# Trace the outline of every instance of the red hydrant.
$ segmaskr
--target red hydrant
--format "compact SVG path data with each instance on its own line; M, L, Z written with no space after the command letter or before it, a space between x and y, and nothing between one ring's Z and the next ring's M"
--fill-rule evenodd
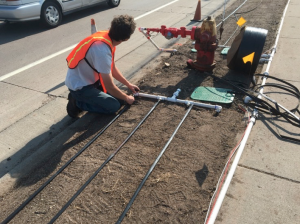
M216 24L214 18L213 20L210 16L206 19L205 19L200 27L193 26L191 30L186 30L185 26L179 29L175 28L166 28L166 26L162 25L161 28L140 28L140 31L147 30L147 38L150 39L150 32L159 32L168 39L175 37L176 39L179 35L184 38L188 35L191 36L191 39L196 41L195 44L195 48L197 51L197 58L194 62L191 58L186 62L191 67L203 72L208 71L212 71L215 67L216 62L214 61L214 57L215 51L218 47L218 43L216 33Z

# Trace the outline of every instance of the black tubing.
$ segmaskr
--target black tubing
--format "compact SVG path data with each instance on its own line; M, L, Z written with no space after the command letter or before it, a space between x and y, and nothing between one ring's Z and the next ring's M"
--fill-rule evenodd
M188 109L188 110L175 130L162 150L159 155L154 162L150 168L140 184L135 192L133 196L130 200L123 212L120 216L116 223L116 224L120 224L133 203L136 197L140 191L147 179L148 178L163 154L173 139L175 135L191 110L193 106L192 104L191 104Z
M151 109L147 114L140 122L135 128L123 142L104 162L94 173L86 182L72 197L62 208L50 221L49 224L51 224L55 222L56 220L68 207L76 198L88 185L97 175L108 162L117 154L122 147L130 138L136 131L140 126L148 117L156 107L159 104L160 100L151 108Z
M257 9L262 2L262 0L261 0L259 4L254 8L250 10L242 12L238 12L234 14L236 15L241 14L245 14L253 11Z
M291 124L294 126L299 127L300 127L300 120L299 120L292 116L288 114L280 112L276 105L275 104L276 108L269 104L267 101L263 100L252 94L250 94L242 88L241 88L226 80L216 76L210 73L206 73L208 74L214 78L215 78L228 84L235 88L235 89L248 96L254 101L256 102L254 103L248 103L247 105L256 109L262 112L266 113L270 113L274 115L278 115L281 116ZM279 81L280 79L270 76L262 75L260 76L266 76L266 77L275 79ZM298 94L299 90L296 87L291 84L289 84L292 88L296 88L295 90ZM281 81L285 83L288 83L283 80L281 80Z
M231 15L235 14L235 12L245 4L248 0L246 0L239 6L230 14L224 19L223 19L221 23L220 21L220 23L216 25L216 27L220 26L222 23L223 22L227 20Z
M87 148L101 135L102 135L107 128L126 110L128 109L129 105L125 105L124 107L110 123L106 126L95 136L79 151L65 164L53 175L40 187L22 203L19 207L6 218L1 224L5 224L7 223L17 215L30 201L48 185L55 177L59 174L76 158Z

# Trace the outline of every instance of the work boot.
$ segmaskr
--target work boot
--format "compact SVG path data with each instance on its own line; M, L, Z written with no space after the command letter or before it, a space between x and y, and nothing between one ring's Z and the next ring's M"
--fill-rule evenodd
M69 116L73 118L77 118L78 116L82 111L78 106L77 108L76 101L73 97L71 93L69 93L68 98L69 101L67 105L67 112Z

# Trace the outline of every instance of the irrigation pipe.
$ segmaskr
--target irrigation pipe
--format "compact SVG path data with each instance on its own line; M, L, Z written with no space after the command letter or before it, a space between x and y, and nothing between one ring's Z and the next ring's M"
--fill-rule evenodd
M155 99L169 101L169 102L180 103L186 104L187 106L191 105L208 108L213 109L217 112L221 112L222 108L222 106L217 105L213 105L196 102L187 100L183 100L177 99L176 98L181 90L179 89L177 89L177 90L172 97L167 97L158 95L154 95L141 93L135 93L134 96L138 96L143 97Z
M247 128L246 128L243 134L243 135L238 143L233 149L230 154L229 158L226 163L221 174L216 186L216 189L211 199L209 206L208 211L206 215L205 222L206 223L209 213L210 212L212 207L214 207L216 197L217 199L219 195L219 190L222 185L223 185L224 179L227 173L231 160L235 154L240 145L243 138L245 134Z
M121 144L104 162L94 173L86 182L72 197L62 208L50 221L49 224L50 224L54 223L57 219L68 207L77 197L88 185L97 175L103 168L119 151L123 146L130 138L136 131L141 125L148 117L157 106L158 105L160 101L158 101L151 109L146 115L134 129L129 135Z
M186 113L168 141L156 159L141 182L139 186L135 192L133 196L130 200L123 212L117 221L116 224L120 224L133 203L136 197L140 191L147 179L148 178L158 162L173 139L175 135L178 131L180 127L190 112L193 106L191 103Z
M293 113L289 110L280 104L278 103L274 100L267 96L261 92L259 92L259 96L260 95L272 102L276 105L283 109L284 110L288 113L295 118L300 121L300 118Z
M249 122L249 124L246 130L245 135L238 150L229 172L224 184L221 190L219 197L218 197L215 205L211 212L211 213L206 223L208 224L212 224L214 223L219 211L231 181L239 161L249 136L258 114L258 110L254 109L252 116ZM290 1L291 0L289 0L285 8L280 25L278 31L274 47L271 54L271 59L273 58L276 51L276 48L278 43L279 37L283 24L287 9L289 5ZM266 70L263 74L265 75L263 79L262 84L263 86L266 82L267 76L269 75L269 71L271 64L272 60L270 60L268 63ZM263 91L263 88L261 88L260 92L262 95ZM259 95L258 98L261 98L261 95Z
M59 174L76 158L92 144L99 136L103 134L106 129L126 110L128 109L128 105L127 105L110 121L111 122L107 125L95 136L79 151L66 163L53 175L40 187L31 195L13 212L2 222L2 224L6 224L7 223L17 215L29 202L47 186L55 177Z
M161 48L154 42L155 41L150 38L152 37L148 35L143 31L147 29L148 28L139 28L139 31L153 44L157 49L157 50L165 52L177 52L177 50L175 49L171 49Z
M249 0L246 0L238 7L230 14L224 19L223 18L222 22L219 23L216 27L220 26L222 23L223 22L226 20L232 15L240 8Z

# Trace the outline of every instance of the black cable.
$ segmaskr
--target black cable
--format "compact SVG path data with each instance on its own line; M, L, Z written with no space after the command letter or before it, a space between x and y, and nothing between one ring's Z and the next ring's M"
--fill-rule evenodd
M102 135L105 130L126 110L129 108L129 105L125 105L124 107L112 121L106 126L95 136L79 151L66 163L53 175L40 187L31 195L14 211L0 224L6 224L12 219L38 194L60 173L76 158L86 149L101 135Z
M224 19L223 19L221 23L220 21L220 23L216 25L216 27L220 26L223 21L225 21L232 15L240 8L249 0L245 0L241 5L236 8L233 12Z
M286 87L282 85L272 84L266 84L264 85L263 85L257 88L255 91L259 91L261 88L268 87L274 87L285 90L285 91L290 92L292 96L294 96L298 99L298 103L296 107L292 109L288 109L293 112L297 110L299 106L300 100L300 95L296 92L292 91L291 89L287 88Z
M235 15L238 14L245 14L253 11L257 9L258 7L262 2L262 0L261 1L255 8L254 8L248 11L241 12L235 13Z
M234 15L234 16L236 19L237 21L237 19L236 15L243 14L245 14L253 11L257 9L262 2L262 0L261 1L261 2L254 8L248 11L247 11L236 13L236 11L240 9L242 5L243 5L247 2L246 1L237 8L234 12L230 14L230 16L233 15ZM221 41L221 36L224 29L223 27L224 23L224 21L228 19L229 17L229 16L225 19L223 18L222 22L217 25L216 27L218 27L221 23L221 28L219 30L220 35L220 39ZM230 38L226 41L224 45L227 45L225 44L229 42L229 41L237 30L238 29L236 29Z
M88 185L97 175L103 168L119 151L123 146L130 138L136 131L147 118L152 112L156 107L159 104L160 100L151 108L151 109L146 115L135 128L129 135L114 152L110 155L94 173L85 183L85 184L81 186L81 187L72 197L61 209L50 221L49 224L50 224L54 223L57 219L69 206L77 197Z
M208 73L210 75L214 78L215 78L228 84L235 88L237 90L250 97L255 103L248 103L247 105L260 111L266 113L270 113L270 111L273 115L277 115L282 117L294 126L299 127L300 127L300 121L296 118L289 114L280 112L278 104L276 108L271 105L266 101L259 98L256 95L250 94L246 91L242 89L242 88L235 85L230 82L216 76L212 74ZM276 80L281 81L286 84L295 89L296 92L299 93L299 90L295 86L280 79L272 76L267 75L268 79L269 78L272 78ZM259 76L266 76L266 75L260 74L256 74Z
M120 216L116 223L116 224L120 224L133 203L136 197L140 191L147 179L148 178L158 162L165 151L166 150L173 139L175 135L191 110L193 106L193 104L191 104L188 109L188 110L177 127L160 153L148 171L138 187L133 196L130 200L123 212Z
M272 79L276 80L285 84L287 85L271 83L263 85L259 85L257 89L257 92L260 88L269 87L274 87L285 90L285 91L289 92L295 97L298 99L298 103L296 107L290 110L290 111L295 112L293 111L297 111L299 112L300 97L300 92L298 88L290 83L286 81L279 78L278 78L271 76L267 76L267 77L271 78ZM257 76L266 77L264 74L254 74Z

